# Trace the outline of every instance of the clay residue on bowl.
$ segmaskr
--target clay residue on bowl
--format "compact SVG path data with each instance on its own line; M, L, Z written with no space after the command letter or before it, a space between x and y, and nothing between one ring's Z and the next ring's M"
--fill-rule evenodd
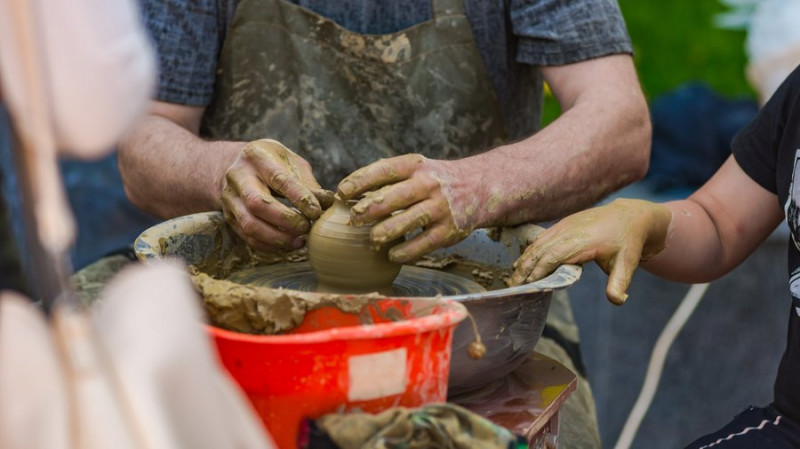
M342 296L333 294L324 295L281 289L276 289L238 284L225 280L215 279L194 269L192 275L192 280L202 299L211 324L229 330L252 334L271 335L283 333L291 330L302 323L307 312L323 307L335 307L344 312L356 314L371 301L382 297L376 294Z
M435 269L464 277L470 279L479 284L488 290L496 290L506 288L507 286L506 280L510 278L511 270L480 263L466 259L456 254L445 255L447 256L431 255L426 255L413 264L420 267Z
M224 279L243 269L279 263L291 263L304 261L308 260L306 248L284 253L268 254L257 251L242 241L238 241L226 248L222 248L221 240L215 240L215 249L202 261L194 265L199 272L206 273L215 278Z
M137 257L141 260L171 256L178 256L201 272L218 279L225 279L234 273L243 269L272 264L298 262L307 260L307 248L284 253L263 253L252 248L227 225L221 214L204 214L201 219L190 216L178 218L180 226L176 229L178 225L152 232L148 230L137 239Z
M251 334L272 335L290 331L303 322L306 313L321 307L334 306L344 312L357 314L368 301L385 297L377 293L350 295L314 293L249 285L229 281L228 277L245 269L277 263L295 263L305 260L305 251L300 251L282 255L267 256L251 251L234 250L229 252L230 257L207 259L202 265L189 267L193 282L203 302L209 320L213 325L229 330ZM502 281L510 275L509 271L467 260L453 255L442 257L426 256L415 264L422 267L432 268L458 275L475 281L488 289L498 289L506 287Z

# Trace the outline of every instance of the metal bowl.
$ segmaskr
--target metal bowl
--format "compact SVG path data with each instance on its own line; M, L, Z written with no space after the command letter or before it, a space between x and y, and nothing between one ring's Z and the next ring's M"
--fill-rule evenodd
M515 287L504 287L503 280L497 276L486 292L444 297L463 303L474 319L487 350L486 356L478 361L468 357L466 348L475 339L472 326L467 319L459 325L454 334L448 393L453 395L479 388L509 373L519 366L533 349L543 330L553 291L566 288L578 280L581 274L581 267L573 265L564 265L546 278L536 282ZM201 267L213 265L220 275L248 263L255 257L225 223L220 212L207 212L180 217L155 225L141 234L133 244L137 257L143 262L170 257L180 257L187 263ZM434 258L455 255L462 259L501 271L508 270L530 240L541 228L529 224L515 228L505 228L499 231L476 230L468 238L456 245L433 253Z

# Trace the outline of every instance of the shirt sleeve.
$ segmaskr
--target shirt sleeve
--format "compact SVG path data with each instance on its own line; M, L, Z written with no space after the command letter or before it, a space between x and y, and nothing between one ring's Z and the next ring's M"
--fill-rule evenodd
M142 0L142 7L145 22L157 49L160 73L156 99L165 102L194 106L206 106L212 99L218 57L227 29L232 0Z
M733 156L742 169L756 182L769 191L777 194L777 186L776 167L781 141L789 114L800 103L800 66L789 76L765 105L748 124L735 135L731 143Z
M510 10L513 33L518 37L518 47L516 56L517 62L535 65L562 65L612 54L625 53L631 54L633 50L625 24L616 0L511 0Z

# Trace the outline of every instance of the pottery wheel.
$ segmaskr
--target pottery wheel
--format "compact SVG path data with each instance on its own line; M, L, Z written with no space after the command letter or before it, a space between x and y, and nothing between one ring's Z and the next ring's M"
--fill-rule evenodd
M482 292L486 289L472 280L456 275L436 270L406 265L402 269L392 285L391 295L399 297L432 297L437 295L448 296ZM274 288L281 288L302 291L314 291L318 283L308 262L277 264L241 270L228 277L229 281L241 284Z

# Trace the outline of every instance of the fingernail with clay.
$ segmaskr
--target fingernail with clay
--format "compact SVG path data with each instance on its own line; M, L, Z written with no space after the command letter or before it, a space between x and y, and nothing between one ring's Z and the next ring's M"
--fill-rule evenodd
M361 201L351 207L351 211L355 214L363 214L366 212L368 205L365 201Z
M350 181L344 181L339 185L338 190L339 194L344 197L349 197L354 189L355 188L354 184Z
M305 246L306 242L306 237L304 236L299 236L292 241L292 245L294 249L299 249Z
M350 222L351 226L359 227L364 226L365 222L364 221L363 216L357 213L351 213Z
M321 207L326 209L331 206L334 200L334 192L328 190L322 189L317 191L315 195L320 203Z
M387 242L388 239L387 232L383 224L375 225L371 230L370 235L370 240L373 244L377 244L379 245Z
M612 297L612 303L615 305L620 306L624 304L627 300L629 296L627 293L620 294L622 295L617 294Z
M390 251L389 253L389 257L390 261L397 263L405 263L409 260L407 260L407 255L405 252L399 251Z

